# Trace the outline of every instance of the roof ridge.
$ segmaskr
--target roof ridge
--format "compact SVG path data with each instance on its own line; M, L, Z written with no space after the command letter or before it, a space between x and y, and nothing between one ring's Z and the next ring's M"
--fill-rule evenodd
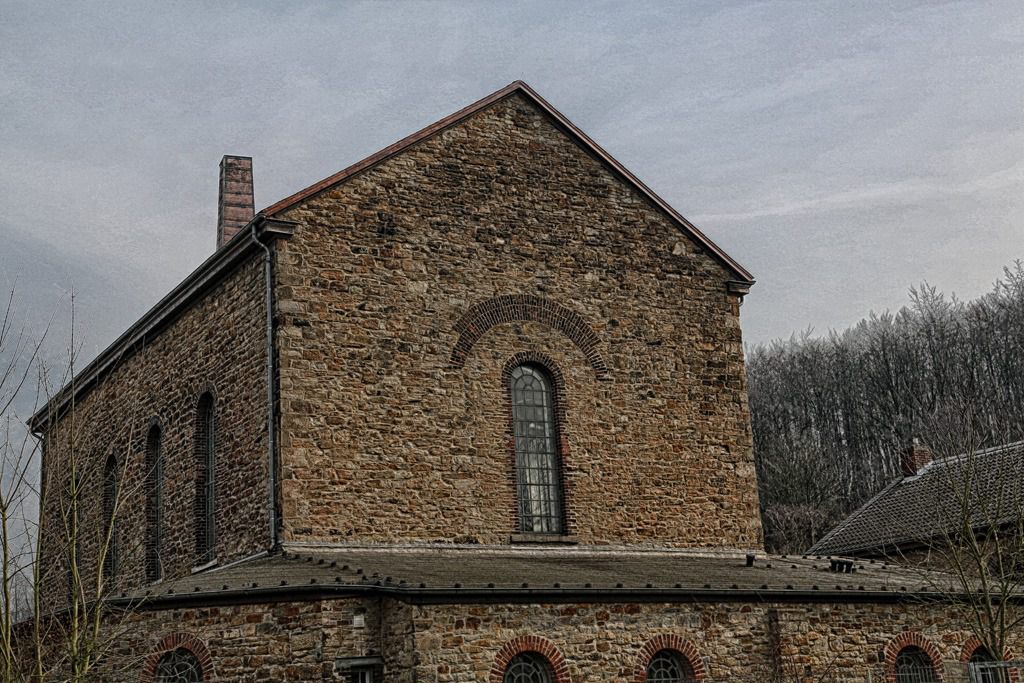
M753 275L724 251L693 224L671 206L522 80L517 80L491 94L407 136L369 156L261 210L258 214L272 216L288 209L298 203L347 180L364 171L368 170L417 143L428 139L493 104L515 93L526 96L551 118L578 144L601 161L669 216L686 234L705 248L746 286L755 283Z

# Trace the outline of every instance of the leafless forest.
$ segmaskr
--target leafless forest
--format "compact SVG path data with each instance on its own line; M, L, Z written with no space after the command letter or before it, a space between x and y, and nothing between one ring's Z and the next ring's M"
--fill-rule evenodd
M960 301L926 285L911 290L909 303L895 314L872 315L847 330L817 337L809 333L749 350L747 366L756 460L767 546L771 552L800 552L899 474L900 454L916 437L927 443L956 443L955 431L970 424L971 446L989 446L1022 439L1021 412L1024 407L1024 265L1020 261L1005 269L989 293L973 301Z

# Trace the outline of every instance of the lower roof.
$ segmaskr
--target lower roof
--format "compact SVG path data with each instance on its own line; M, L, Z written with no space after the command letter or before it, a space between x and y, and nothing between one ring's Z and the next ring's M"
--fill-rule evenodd
M848 562L831 558L702 553L683 550L612 550L593 547L561 548L458 547L374 547L322 546L305 548L291 547L280 553L259 556L229 566L154 585L119 598L153 608L173 607L183 603L254 603L287 600L320 599L358 595L382 595L409 602L431 603L613 601L617 602L788 601L892 601L933 592L921 572L880 562Z

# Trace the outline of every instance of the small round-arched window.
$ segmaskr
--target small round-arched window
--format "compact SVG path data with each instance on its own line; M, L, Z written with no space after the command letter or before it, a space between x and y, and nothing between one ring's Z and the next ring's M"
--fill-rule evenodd
M935 673L934 665L930 657L921 648L914 646L909 646L902 649L897 655L895 663L895 675L896 683L937 683L938 679Z
M512 657L505 672L503 683L554 683L554 677L551 665L542 655L534 652L523 652Z
M204 679L202 667L196 655L190 650L186 648L178 648L164 654L157 663L154 676L156 683L202 683Z
M654 654L647 668L647 683L690 683L696 680L692 666L681 654L673 650L663 649Z

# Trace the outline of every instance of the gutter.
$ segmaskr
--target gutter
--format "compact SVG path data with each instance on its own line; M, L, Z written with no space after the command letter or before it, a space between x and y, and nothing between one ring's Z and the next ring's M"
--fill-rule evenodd
M63 416L72 400L81 396L104 379L117 366L151 341L197 300L220 282L249 256L254 244L240 233L208 258L104 350L27 421L32 434L41 435L51 421ZM287 239L293 234L296 223L278 219L270 219L258 214L249 225L254 226L258 241L263 244L279 238Z
M861 590L754 589L640 588L549 588L527 589L489 588L424 588L372 583L362 584L337 584L323 583L231 589L187 593L111 598L110 605L146 610L166 609L194 606L228 605L336 599L347 597L385 597L409 604L424 605L465 604L518 604L594 602L601 603L672 603L676 604L720 602L788 603L867 603L876 604L938 602L951 602L951 595L933 592ZM1018 596L1013 602L1024 603L1024 596Z

